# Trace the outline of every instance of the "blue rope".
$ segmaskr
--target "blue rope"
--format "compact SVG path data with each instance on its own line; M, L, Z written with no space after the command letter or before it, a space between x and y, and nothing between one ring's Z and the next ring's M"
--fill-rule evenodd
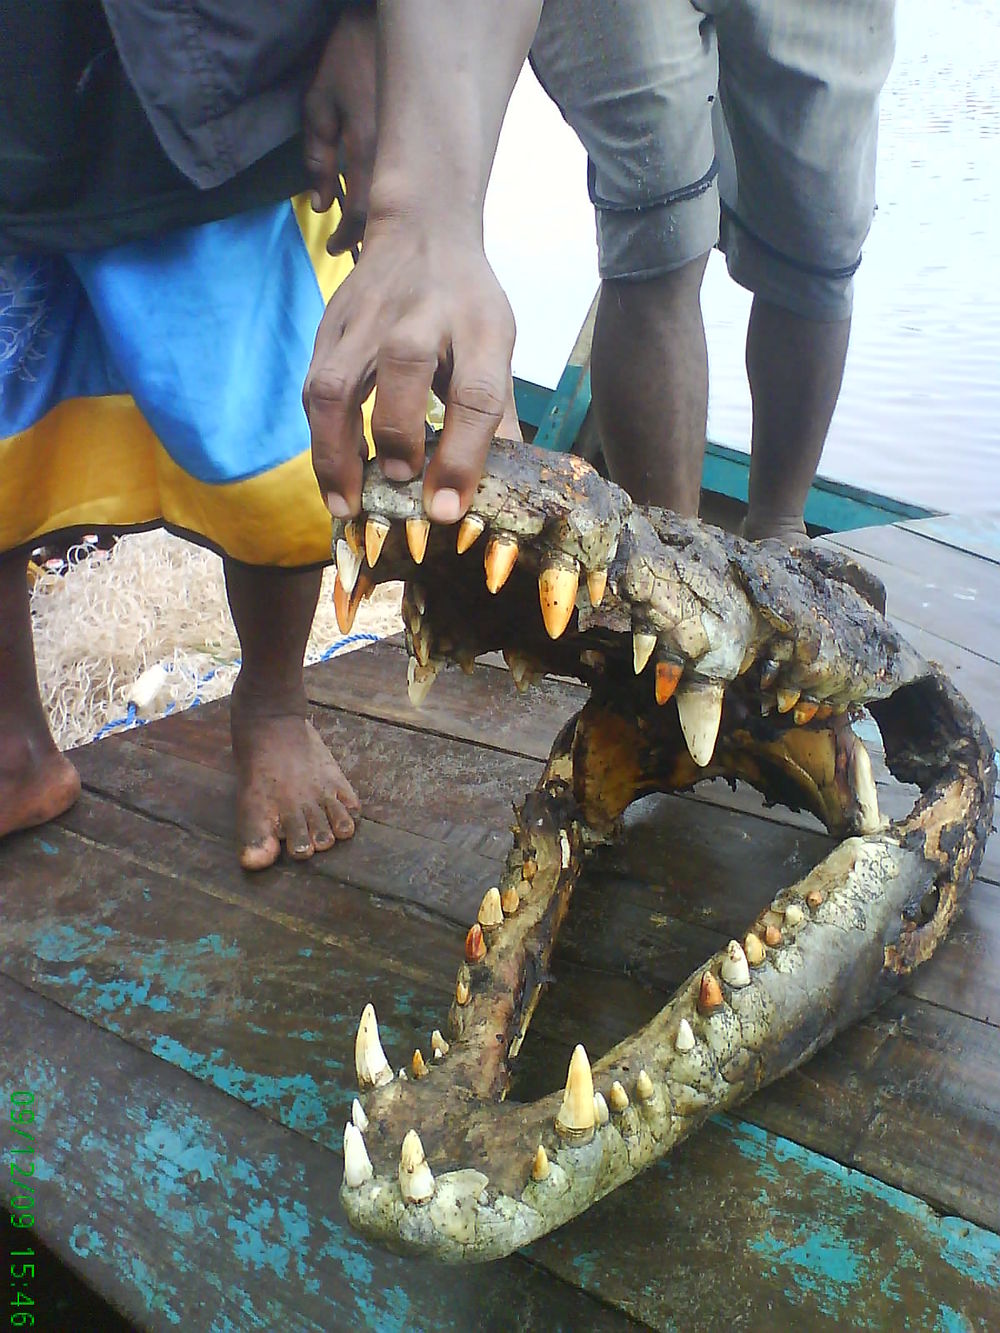
M99 740L111 732L121 729L130 729L145 725L150 719L140 717L134 703L129 703L125 716L105 723L95 734L93 740ZM348 646L360 643L378 642L380 636L369 632L359 632L345 636L334 643L321 653L318 662L327 661ZM198 679L198 690L210 682L218 672L218 668L214 668ZM175 709L176 705L172 701L163 714L168 717ZM198 705L204 701L197 692L190 706ZM236 659L238 666L241 659ZM173 668L167 667L168 672Z

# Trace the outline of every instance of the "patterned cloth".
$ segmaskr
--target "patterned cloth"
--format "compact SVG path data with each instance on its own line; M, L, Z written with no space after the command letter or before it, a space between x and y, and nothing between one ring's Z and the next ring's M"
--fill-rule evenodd
M313 477L301 392L323 306L353 264L349 257L329 257L323 244L338 219L314 216L303 198L126 244L63 255L0 259L0 552L38 545L48 538L104 528L119 531L161 523L242 562L299 568L330 559L330 520Z

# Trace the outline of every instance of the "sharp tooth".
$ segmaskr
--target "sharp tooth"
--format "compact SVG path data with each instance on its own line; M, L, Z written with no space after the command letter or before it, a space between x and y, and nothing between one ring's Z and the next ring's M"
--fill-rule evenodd
M560 842L560 857L562 870L568 868L571 858L571 848L568 836L565 830L560 830L559 840Z
M475 654L470 650L462 650L457 653L457 658L462 672L467 676L473 676L475 669Z
M808 906L814 910L821 906L825 899L824 891L817 889L811 889L807 895L806 900Z
M734 988L741 988L749 985L750 980L748 958L739 942L733 939L728 946L727 953L721 965L721 974L723 979Z
M802 908L796 904L792 904L786 908L784 915L784 921L788 926L793 927L800 924L804 918L804 914Z
M746 647L737 675L742 675L746 673L753 664L756 659L756 650L754 645L751 644Z
M548 1157L543 1145L539 1144L532 1163L531 1176L534 1181L543 1181L549 1176L550 1170Z
M655 635L645 631L633 631L633 666L635 675L641 674L656 647L657 639Z
M477 918L478 923L482 928L497 927L503 923L503 909L499 889L491 886L482 899Z
M864 744L856 739L852 747L850 766L851 787L859 808L859 831L863 834L872 834L880 830L881 824L876 787L869 757Z
M683 674L683 668L681 664L669 661L657 661L655 668L655 697L657 705L661 706L667 703L674 694Z
M744 950L748 964L755 967L762 964L766 956L764 946L758 935L750 931L746 936L744 942Z
M463 518L459 526L456 541L457 552L462 555L474 544L485 529L485 521L471 513Z
M587 578L588 592L592 606L596 607L600 605L604 597L607 585L608 573L606 568L589 571Z
M349 594L353 593L361 568L362 561L360 556L355 554L347 542L343 539L339 539L337 543L336 562L338 575L345 591Z
M427 605L425 588L419 584L415 583L409 586L411 599L418 614L422 616L426 613Z
M777 689L777 704L778 712L783 714L788 712L793 709L799 700L800 696L800 691L794 689L784 688Z
M776 948L781 945L783 937L780 928L772 924L768 924L765 929L764 942L769 948Z
M654 1087L651 1079L645 1069L641 1069L636 1082L636 1096L638 1101L642 1102L646 1102L652 1099L654 1095Z
M472 965L478 964L486 957L487 949L480 924L476 922L470 928L467 934L465 944L465 957L467 962Z
M762 663L760 681L762 690L769 691L774 684L780 671L780 664L773 659L768 659Z
M609 1109L606 1101L602 1093L596 1092L594 1096L595 1117L597 1126L602 1126L609 1122Z
M623 1086L619 1081L615 1080L612 1084L609 1094L609 1100L611 1109L618 1113L623 1112L629 1106L629 1098Z
M413 561L418 565L423 562L427 547L430 529L430 523L425 517L407 518L405 525L405 530L407 546Z
M370 568L374 569L380 556L385 541L391 527L386 520L376 517L369 517L365 526L364 542L366 559Z
M512 885L506 889L501 898L501 904L504 915L509 916L516 914L520 905L520 896L516 887Z
M431 635L426 623L422 623L415 632L411 630L411 638L414 656L420 667L427 667L431 658Z
M583 1045L576 1045L570 1061L562 1105L555 1120L555 1128L560 1135L574 1142L584 1142L592 1137L595 1124L594 1092L590 1064Z
M496 594L504 585L512 572L518 556L518 542L510 538L495 536L487 545L484 560L487 589L492 594Z
M793 718L796 725L804 725L811 721L817 714L819 709L819 704L815 701L802 698L794 707Z
M532 674L529 659L514 649L502 649L504 659L508 666L515 685L519 691L525 686Z
M351 594L346 590L341 582L339 569L334 582L333 598L335 613L338 626L342 634L348 634L352 628L356 614L357 605L352 602Z
M700 984L697 1005L700 1012L706 1014L713 1012L723 1004L723 994L718 980L711 971L705 971L702 976Z
M344 1137L344 1184L349 1188L358 1188L373 1177L373 1168L366 1149L362 1132L351 1122L345 1126Z
M463 963L460 967L457 978L455 996L457 1004L462 1007L468 1004L471 996L471 980L468 966Z
M722 685L688 686L678 689L676 697L681 728L692 759L700 767L705 767L711 762L721 723L724 692Z
M352 1121L355 1126L362 1134L366 1132L369 1126L369 1122L367 1117L359 1100L355 1097L352 1104Z
M420 708L426 700L435 679L441 668L441 662L431 660L425 665L421 665L415 657L410 657L408 665L408 696L411 703L415 708Z
M569 568L561 566L551 565L541 569L539 576L539 597L543 621L549 637L555 640L561 637L570 622L575 606L578 587L578 573L576 567Z
M422 1079L428 1072L426 1063L419 1048L414 1050L411 1062L411 1071L415 1079Z
M345 527L345 538L350 548L354 554L360 557L364 551L363 526L360 519L355 518L348 521Z
M376 1015L373 1006L369 1003L364 1008L356 1037L355 1054L356 1072L359 1085L362 1091L375 1087L381 1087L392 1081L393 1075L380 1042Z
M537 863L534 857L529 857L523 860L522 869L522 877L529 885L533 881L537 872Z
M439 1059L444 1058L448 1053L450 1049L450 1045L443 1037L440 1031L436 1029L431 1033L431 1047L434 1058Z
M417 1204L426 1202L433 1196L435 1187L434 1178L427 1163L421 1141L415 1130L409 1130L403 1141L398 1172L400 1190L405 1202Z
M681 1018L678 1027L674 1043L676 1051L680 1053L687 1053L695 1047L695 1038L690 1024L686 1018Z

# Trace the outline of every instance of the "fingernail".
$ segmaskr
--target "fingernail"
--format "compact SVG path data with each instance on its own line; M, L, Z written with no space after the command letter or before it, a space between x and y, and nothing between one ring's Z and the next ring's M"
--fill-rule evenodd
M381 467L385 478L392 481L403 482L412 480L414 473L410 464L404 459L390 457L381 461Z
M459 495L455 490L447 488L436 491L431 498L428 508L428 515L432 521L448 524L456 522L461 517L461 503Z
M352 516L352 512L350 507L344 497L334 492L328 492L326 498L327 507L334 518L345 519Z

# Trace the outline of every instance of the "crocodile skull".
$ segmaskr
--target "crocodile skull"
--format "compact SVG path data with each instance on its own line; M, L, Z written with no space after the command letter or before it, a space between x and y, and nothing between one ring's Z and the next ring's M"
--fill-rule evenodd
M801 1062L886 997L943 939L979 866L991 822L996 775L993 747L979 719L940 671L920 658L884 620L882 587L857 565L816 549L752 543L662 511L644 510L579 460L497 441L468 514L457 528L431 528L421 510L421 481L392 485L368 464L361 517L335 527L337 617L346 633L362 596L379 580L404 578L410 698L419 704L447 662L471 671L478 653L502 649L518 690L546 671L578 677L592 688L587 705L560 731L538 787L517 807L514 840L498 885L487 892L466 937L448 1022L395 1078L370 1005L361 1017L354 1054L361 1093L345 1131L342 1202L353 1225L394 1248L461 1262L498 1258L562 1224L649 1165L717 1110L733 1105ZM505 1102L511 1068L538 1000L557 933L589 847L610 837L628 803L650 791L679 791L719 776L747 781L771 800L814 812L842 842L805 879L766 902L741 938L704 964L647 1025L592 1063L581 1045L572 1052L564 1087L531 1105ZM910 815L892 824L880 816L870 758L851 725L864 708L878 722L890 771L922 792Z

